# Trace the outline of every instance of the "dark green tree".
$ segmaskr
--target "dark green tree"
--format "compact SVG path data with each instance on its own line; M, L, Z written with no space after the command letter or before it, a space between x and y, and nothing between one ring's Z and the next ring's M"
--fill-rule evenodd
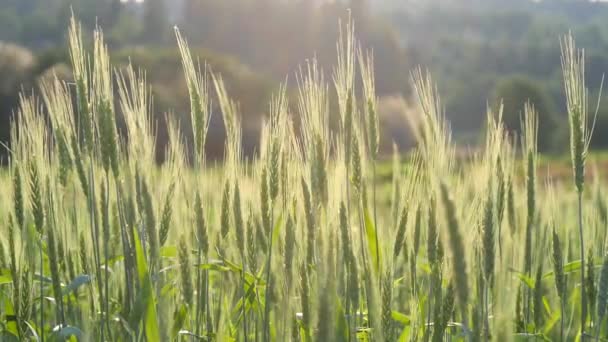
M522 122L524 113L523 109L526 102L533 104L538 114L538 146L540 151L550 151L555 145L555 139L559 126L556 117L556 111L550 97L541 84L527 76L517 75L502 79L496 86L494 91L493 100L496 109L502 100L504 106L503 113L503 118L506 128L516 136L520 136Z

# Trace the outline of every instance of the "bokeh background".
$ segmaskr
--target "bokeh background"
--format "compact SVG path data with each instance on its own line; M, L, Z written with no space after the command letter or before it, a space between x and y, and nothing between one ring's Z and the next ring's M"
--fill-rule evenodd
M289 93L295 94L297 69L307 59L316 57L325 70L326 78L331 79L331 66L335 64L339 21L353 16L357 36L363 46L373 48L384 152L390 153L393 141L404 151L413 146L414 140L404 116L415 108L411 95L410 71L418 66L428 68L435 78L457 143L464 149L473 149L480 140L488 106L496 107L500 101L504 101L504 118L509 130L518 131L524 103L529 100L534 103L540 115L539 148L546 154L562 154L567 147L567 124L561 74L559 37L572 30L579 46L586 49L586 74L593 110L597 100L604 72L608 71L608 2L575 0L298 0L0 0L0 141L8 147L11 119L21 91L35 92L39 79L55 74L70 81L66 39L69 19L73 12L89 33L97 26L103 28L117 71L129 62L146 71L154 98L153 109L158 130L159 160L163 159L163 146L166 142L165 114L178 115L184 132L189 131L189 104L173 27L179 27L201 60L225 77L230 95L238 101L244 128L244 152L255 153L259 138L259 130L271 94L287 79ZM208 157L216 159L223 155L223 125L219 114L212 117L208 141ZM600 150L608 147L608 101L602 101L591 148ZM6 148L0 148L0 160L6 162Z

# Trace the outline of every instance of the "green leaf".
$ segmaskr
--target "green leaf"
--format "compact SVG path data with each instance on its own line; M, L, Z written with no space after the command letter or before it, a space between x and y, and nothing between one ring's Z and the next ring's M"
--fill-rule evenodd
M272 238L273 246L277 246L279 242L280 234L280 228L282 224L283 218L283 214L282 212L276 221L272 233Z
M90 275L82 274L77 276L65 287L64 286L63 293L64 296L69 294L75 291L82 286L91 282L92 278Z
M262 279L263 269L261 269L258 275L255 275L249 272L245 272L245 279L247 283L255 283L259 286L265 286L266 283L264 279ZM242 271L242 266L233 263L228 260L224 259L223 262L225 265L227 267L233 272L239 275Z
M0 285L8 284L12 283L13 279L12 278L11 271L8 269L0 269Z
M549 313L550 317L545 323L543 329L543 334L548 335L549 335L551 331L554 327L560 320L562 314L559 310L555 310ZM547 310L548 306L548 303L547 298L543 296L543 300L545 303L545 307Z
M234 268L229 267L225 261L215 259L211 259L208 263L204 263L197 266L199 267L203 270L209 270L221 272L225 272L229 271Z
M40 341L40 338L37 331L37 328L33 322L29 321L26 321L22 323L24 323L36 341Z
M564 265L563 270L564 268L564 274L567 274L579 271L581 268L582 264L580 260L575 260ZM543 278L549 278L554 276L554 273L555 272L551 271L543 275ZM593 268L600 268L602 267L602 263L595 263Z
M244 285L245 291L245 295L241 297L232 310L232 314L238 317L236 324L240 324L242 319L242 312L243 302L245 302L245 309L246 313L250 312L254 308L253 304L256 304L255 299L258 297L263 297L260 295L258 295L256 283L250 283L245 280Z
M161 257L172 258L176 258L178 254L178 251L177 246L164 246L160 248L160 253Z
M398 341L401 342L406 342L411 340L409 338L410 334L411 327L410 325L406 325L408 326L405 326L400 335Z
M546 296L542 296L542 299L545 310L547 314L547 315L551 316L552 314L552 310L549 302Z
M178 253L177 248L176 246L164 246L160 248L160 256L166 258L176 258ZM108 265L112 265L116 263L124 260L124 255L120 254L119 255L115 255L114 257L108 259L107 263Z
M397 311L392 311L391 315L393 320L401 323L404 325L409 325L411 322L410 317L406 315Z
M145 334L148 341L161 341L160 336L156 308L156 302L153 288L148 270L148 267L139 235L136 229L133 227L133 232L135 239L136 262L139 280L141 285L141 297L144 310L144 316Z
M337 341L348 341L349 331L349 325L346 319L346 314L343 306L340 300L336 297L336 307L337 309L335 315L336 328L335 330L336 334L335 339Z
M378 266L379 268L380 252L376 245L377 233L376 228L371 217L367 208L365 208L364 211L365 226L368 249L370 253L372 260L374 269L377 275L379 271Z
M187 317L188 311L186 306L182 304L179 307L175 312L174 314L173 321L172 333L171 337L177 337L183 326L185 322Z
M10 298L2 291L2 295L4 300L4 310L5 318L11 317L14 318L15 314L14 308ZM5 331L15 336L19 336L16 319L6 319ZM1 340L4 341L4 339Z
M514 269L510 269L511 272L515 273L516 277L519 278L520 281L531 289L534 289L535 287L535 280L523 273L515 270Z

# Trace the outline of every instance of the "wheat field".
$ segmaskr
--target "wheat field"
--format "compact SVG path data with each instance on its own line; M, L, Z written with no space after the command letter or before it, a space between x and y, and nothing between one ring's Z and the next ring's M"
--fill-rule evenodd
M562 67L570 128L572 179L556 181L537 177L537 117L533 104L522 104L523 136L515 137L503 128L500 109L488 111L483 143L470 162L458 163L440 99L430 75L421 68L412 72L412 82L418 101L419 115L407 118L416 129L418 148L408 155L393 154L391 182L380 181L377 168L388 161L378 153L380 136L372 52L359 48L351 21L342 24L335 68L326 72L312 59L301 67L296 79L297 97L288 99L285 85L279 89L269 104L256 157L247 161L241 150L242 130L238 104L232 101L221 76L191 55L186 39L175 29L190 97L192 131L181 131L177 118L167 115L169 138L165 162L157 165L150 93L144 72L112 67L101 30L94 33L92 48L86 48L78 21L72 19L69 36L74 83L47 78L40 86L40 96L23 95L12 130L10 166L0 172L0 329L2 341L413 341L607 340L606 316L608 302L607 211L604 183L585 179L586 156L592 131L593 111L588 108L584 76L584 54L569 35L562 39ZM206 164L205 145L211 112L222 116L226 133L224 163L218 168ZM338 103L339 130L329 129L330 102ZM124 121L126 133L117 129L117 120Z

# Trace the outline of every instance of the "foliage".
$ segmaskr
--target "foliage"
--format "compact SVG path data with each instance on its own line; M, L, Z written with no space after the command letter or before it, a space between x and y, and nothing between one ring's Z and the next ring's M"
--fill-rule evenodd
M466 145L479 143L487 105L505 84L522 75L533 80L546 99L548 112L537 108L541 114L553 117L555 134L540 133L540 148L544 151L561 151L568 137L560 76L559 35L572 30L587 48L587 79L591 92L597 91L606 68L608 51L608 4L601 1L490 1L468 0L453 1L435 0L422 2L351 0L347 1L211 0L153 0L142 2L114 0L4 0L0 9L0 39L17 42L41 55L49 48L61 50L65 44L64 26L73 11L82 21L83 29L90 32L99 26L104 27L106 40L113 50L149 49L148 54L155 55L158 49L172 49L172 26L178 25L189 38L191 45L250 68L275 87L288 75L292 81L300 64L314 54L320 66L328 68L335 63L335 42L339 34L335 24L336 18L346 19L349 12L355 20L362 47L374 49L377 96L402 96L411 101L412 89L408 81L408 71L422 64L430 69L436 77L456 141ZM164 130L162 120L166 111L173 110L179 112L178 103L185 103L179 88L157 86L155 117L159 118L159 129ZM509 127L516 127L526 98L520 98L504 115L513 119ZM257 140L258 115L246 115L246 126L257 128L246 133L248 141ZM248 94L264 103L253 86L234 95L240 101ZM156 76L161 84L174 84L172 77ZM15 109L15 102L3 101L2 106L11 108L7 113ZM289 82L289 92L295 92L295 82ZM15 84L14 94L21 90L21 84ZM152 64L147 70L164 69ZM337 127L336 119L331 119L332 127ZM5 141L9 138L5 133L0 140ZM28 91L32 84L24 83ZM249 142L251 151L256 144Z
M493 98L494 108L499 108L502 103L503 109L503 118L505 126L508 131L512 132L513 136L519 136L523 130L522 123L525 121L523 108L523 104L529 103L534 106L539 117L539 123L538 146L541 151L549 151L554 145L555 133L558 126L555 110L551 101L547 93L538 82L524 76L515 76L502 80L497 84Z

